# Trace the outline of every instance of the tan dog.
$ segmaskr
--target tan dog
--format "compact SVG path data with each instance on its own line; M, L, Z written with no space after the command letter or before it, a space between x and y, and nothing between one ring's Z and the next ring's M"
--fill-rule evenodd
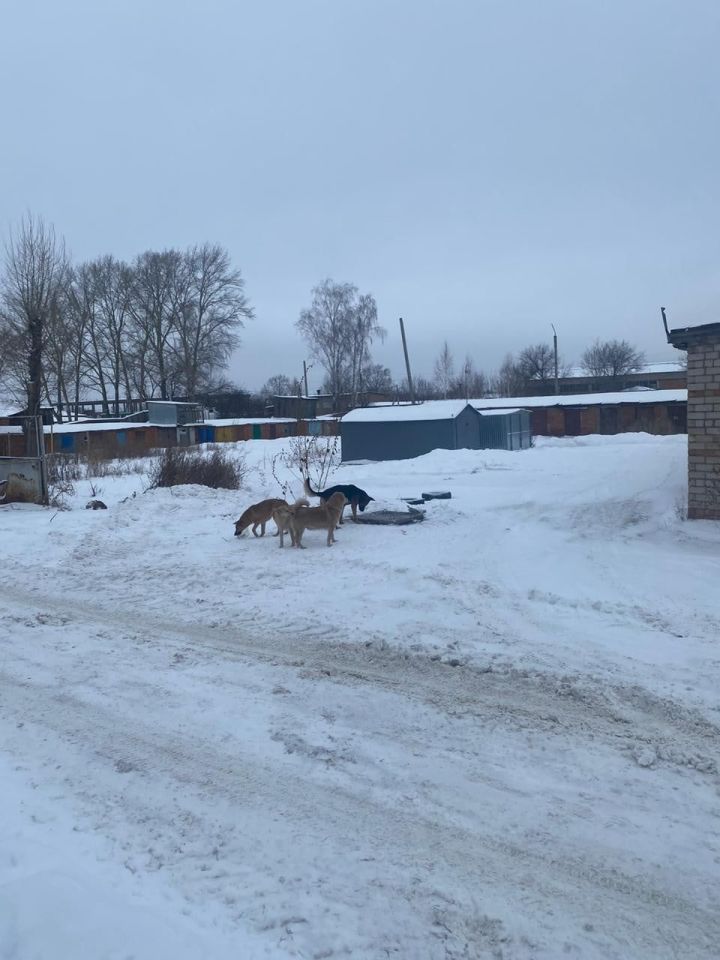
M281 549L284 545L284 534L289 532L291 540L291 544L295 546L295 534L292 526L292 522L295 510L302 506L309 506L309 501L304 498L298 500L292 505L285 503L273 510L272 517L277 526L280 538L279 543Z
M339 523L344 507L348 501L344 494L338 492L329 497L320 507L299 506L292 508L290 521L291 533L294 537L294 545L303 549L302 538L305 529L327 529L327 545L331 546L335 541L334 532Z
M282 506L287 507L289 506L285 500L275 498L262 501L249 507L235 523L235 536L240 536L252 523L252 532L254 536L264 536L265 532L265 527L271 518L274 510ZM258 525L261 529L261 534L257 533Z

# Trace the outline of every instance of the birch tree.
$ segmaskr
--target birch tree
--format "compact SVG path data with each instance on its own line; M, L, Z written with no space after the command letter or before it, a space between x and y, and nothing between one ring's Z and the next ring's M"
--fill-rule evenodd
M447 399L449 393L454 379L454 359L449 347L448 342L444 341L443 347L434 365L434 380L437 387L438 391L443 399Z
M348 283L337 283L329 278L312 290L313 299L310 307L302 311L296 326L308 344L313 357L319 360L325 371L328 388L336 400L343 393L358 393L363 369L370 363L370 347L375 339L383 339L385 332L378 322L376 302L370 294L360 295L357 287Z

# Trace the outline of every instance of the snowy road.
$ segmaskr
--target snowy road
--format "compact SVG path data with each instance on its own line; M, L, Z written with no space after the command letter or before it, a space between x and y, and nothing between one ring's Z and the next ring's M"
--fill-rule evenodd
M24 755L33 756L33 778L76 816L79 829L103 834L111 856L133 872L159 872L199 914L207 903L220 905L214 922L229 930L235 923L265 934L270 946L296 956L539 957L712 957L720 941L718 871L720 828L710 837L695 826L718 808L716 769L720 732L701 716L635 689L564 685L539 674L490 671L369 647L339 644L322 635L261 634L250 629L223 631L85 604L80 614L70 600L13 586L3 596L3 626L12 628L13 648L1 669L4 748L22 773ZM670 844L681 844L682 874L674 873Z

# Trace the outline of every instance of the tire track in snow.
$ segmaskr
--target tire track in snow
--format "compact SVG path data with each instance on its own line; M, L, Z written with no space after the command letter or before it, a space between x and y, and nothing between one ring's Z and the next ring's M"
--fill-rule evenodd
M202 657L220 653L224 658L243 659L301 669L303 674L342 683L368 684L397 692L456 717L467 716L480 720L578 737L599 738L610 745L632 750L641 745L657 746L658 759L716 776L720 767L720 727L698 710L658 696L638 686L594 681L592 677L558 676L537 671L492 666L480 667L451 659L406 652L383 645L342 643L336 641L337 629L330 625L285 622L270 630L250 618L223 624L217 620L206 626L87 603L80 612L63 599L8 585L2 599L23 606L43 606L66 619L114 626L129 632L181 646L191 645Z
M563 904L578 923L597 916L611 917L627 949L671 957L670 944L709 958L720 934L717 916L649 880L596 860L579 860L542 844L512 843L492 834L492 824L470 830L401 806L387 793L372 793L349 772L344 780L300 777L288 764L249 755L236 740L226 745L162 725L162 705L147 718L108 691L100 703L87 701L80 689L58 689L58 684L23 681L5 666L1 710L8 716L21 716L47 741L47 762L68 743L79 753L76 766L55 775L56 786L81 799L85 814L125 849L129 864L141 862L168 871L179 888L195 899L228 897L228 889L242 880L236 864L263 861L257 854L268 815L275 824L278 845L299 850L295 857L270 856L258 888L227 908L272 930L296 916L304 893L294 881L280 894L274 879L302 861L315 885L344 856L349 838L357 838L358 853L384 863L377 895L394 900L405 929L401 947L422 950L430 918L438 918L436 952L417 953L429 957L461 956L471 936L478 950L504 949L507 957L553 956L526 944L508 942L491 917L469 924L467 890L513 887L518 905L541 898ZM23 612L40 609L40 624L51 618L124 631L148 638L153 649L192 650L200 662L251 661L319 684L329 682L413 700L480 729L497 726L599 741L628 751L647 733L664 744L679 743L679 763L698 755L697 769L713 777L713 754L720 741L717 728L699 714L633 688L593 689L590 683L513 671L489 672L385 649L329 642L334 631L287 626L283 631L261 632L252 624L205 627L92 604L79 612L70 602L16 585L6 589L2 601ZM306 942L333 950L339 922L354 912L352 894L339 878L334 924L315 915ZM207 857L193 855L193 830L203 838L216 838L222 852L216 871L207 871ZM362 956L378 956L397 945L384 932L378 941L367 933ZM430 864L409 888L405 873L421 852ZM86 761L88 753L106 767L88 785ZM291 924L294 944L305 944L303 927ZM18 733L13 748L21 759L24 735ZM607 947L594 956L623 956ZM242 810L244 830L238 830L237 811ZM161 800L173 796L171 808Z

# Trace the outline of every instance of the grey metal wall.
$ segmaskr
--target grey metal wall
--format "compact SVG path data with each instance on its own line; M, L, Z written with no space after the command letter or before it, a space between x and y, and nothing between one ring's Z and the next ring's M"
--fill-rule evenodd
M154 424L160 425L177 426L177 409L174 405L163 402L156 403L149 399L148 403L149 421Z
M511 413L499 413L495 415L484 415L480 417L480 449L500 449L513 450L526 449L531 446L531 412L522 410Z
M1 457L0 462L0 500L40 503L46 502L46 480L42 462L40 458L18 457Z
M454 449L478 449L480 446L480 427L479 422L481 418L477 412L471 407L467 407L454 419L455 429L455 440Z
M455 419L448 420L366 422L341 422L342 461L408 459L422 455L434 449L498 449L515 450L528 448L531 444L531 417L528 411L482 416L467 407Z
M434 449L454 449L456 445L455 420L429 420L427 421L341 422L342 460L377 460L410 459L427 453Z

